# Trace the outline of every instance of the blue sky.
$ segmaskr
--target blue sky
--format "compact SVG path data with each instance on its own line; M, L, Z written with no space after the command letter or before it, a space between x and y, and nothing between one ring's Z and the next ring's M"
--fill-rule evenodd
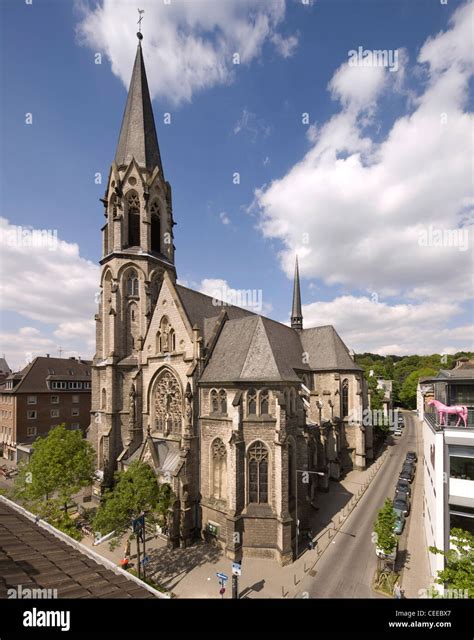
M448 30L466 33L460 17L456 25L448 21L465 3L450 0L448 6L434 0L319 0L308 6L295 0L268 2L226 0L226 9L210 0L197 0L190 11L169 11L163 24L155 7L144 1L143 46L165 174L173 189L177 274L182 282L206 290L219 279L236 289L262 289L265 314L286 322L290 309L294 254L299 253L307 325L333 323L352 348L390 353L432 352L469 348L472 288L467 280L462 294L453 286L454 272L471 264L472 252L450 247L411 248L403 239L415 221L401 201L400 212L391 213L382 241L371 235L385 209L380 203L364 215L361 205L379 191L399 193L408 183L402 174L393 185L385 178L391 166L401 166L393 149L383 152L383 143L394 138L397 121L419 112L422 99L442 102L442 77L472 89L466 46L452 53ZM99 260L103 208L100 202L117 141L126 97L125 81L133 65L137 13L134 2L84 2L34 0L32 5L7 0L2 3L2 131L1 215L11 224L53 230L65 244L59 257L54 250L42 256L9 245L2 269L17 276L3 292L2 315L3 350L17 367L29 356L63 348L70 354L93 355L91 320L95 306L94 266ZM439 143L455 161L452 171L461 175L441 212L434 212L433 223L440 229L466 228L466 202L472 187L464 178L465 156L459 145L471 95L460 96L449 108L460 124ZM376 68L370 81L349 78L348 51L357 48L399 50L403 68L396 73ZM209 67L193 69L188 95L179 92L187 58L172 45L176 36L207 42L214 55ZM430 198L440 185L433 167L432 189L409 189L426 230L429 226ZM444 67L424 43L441 32L448 33L440 43L454 58ZM353 182L363 168L374 191L353 196ZM229 54L253 42L242 65L228 65ZM332 133L324 128L334 118L344 141L334 143ZM232 32L237 20L249 29L241 42ZM321 160L324 138L329 136L332 158ZM319 185L315 192L299 188L300 180ZM216 8L215 24L198 18ZM320 190L333 181L341 186L328 194ZM309 242L297 239L308 221ZM426 263L426 274L417 281L417 266ZM163 112L171 112L172 124L163 125ZM241 185L233 185L232 173L241 173ZM342 236L354 223L353 241ZM368 175L368 168L378 163L380 171ZM25 125L25 113L32 113L33 124ZM102 52L102 64L94 64L95 53ZM102 184L94 184L95 173L102 173ZM463 79L453 78L456 68L462 69ZM265 28L257 27L259 17L268 21ZM309 124L302 124L302 113L309 113ZM71 267L72 279L59 272ZM396 324L399 332L390 336L389 328ZM368 243L370 260L361 250ZM353 249L356 263L346 259ZM313 148L318 160L307 158ZM347 142L356 132L357 142Z

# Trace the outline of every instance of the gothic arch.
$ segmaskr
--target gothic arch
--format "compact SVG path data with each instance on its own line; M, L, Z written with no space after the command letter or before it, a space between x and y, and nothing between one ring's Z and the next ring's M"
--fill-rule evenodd
M209 466L210 472L210 482L209 484L211 497L221 500L225 500L227 495L227 448L221 438L217 437L210 443L210 462Z
M181 435L183 416L183 392L181 383L176 373L169 367L165 366L158 371L152 380L149 387L149 412L151 416L152 430L157 431L166 435Z
M102 315L102 338L103 356L106 358L113 349L114 321L114 316L110 313L111 309L111 300L113 275L111 270L107 269L104 273L102 279L101 307Z
M161 218L160 205L158 199L155 198L152 202L150 206L151 237L151 242L150 244L152 252L161 253L161 240L162 222Z
M342 382L341 389L341 417L344 418L348 416L349 412L349 381L346 377Z
M125 243L125 247L137 247L141 246L141 240L140 236L141 226L141 203L138 193L134 190L130 190L124 195L125 207L126 230Z
M139 348L138 340L140 336L139 308L136 302L132 300L126 307L126 334L125 338L126 342L125 346L126 348L126 354L129 355L138 350Z
M271 451L268 445L262 439L255 439L247 445L245 458L246 474L246 500L247 504L272 504L271 493L271 474L272 468Z

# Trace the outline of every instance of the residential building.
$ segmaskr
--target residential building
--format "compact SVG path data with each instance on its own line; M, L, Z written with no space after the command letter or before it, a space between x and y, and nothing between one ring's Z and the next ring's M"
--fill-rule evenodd
M176 280L171 187L164 175L141 48L139 42L118 144L104 198L103 255L101 261L101 296L96 321L96 350L92 371L92 417L88 437L97 450L98 474L102 481L94 488L97 496L113 482L113 473L139 459L151 465L160 483L169 483L176 497L167 526L170 546L187 546L198 536L215 538L230 559L239 560L244 556L273 557L283 564L293 561L296 536L309 526L312 509L317 503L317 490L328 491L329 478L339 478L343 469L364 468L372 456L372 427L362 425L363 410L367 407L367 389L362 372L333 326L303 328L299 273L296 262L291 327L182 286Z
M17 463L29 457L32 443L39 437L47 434L52 427L64 423L68 429L80 429L85 432L90 422L91 392L91 362L72 358L55 358L47 356L37 357L20 372L11 373L0 387L0 446L3 450L3 457Z
M3 383L6 378L11 373L11 369L9 367L7 362L4 357L0 357L0 384Z
M454 528L461 528L474 534L474 362L462 358L452 370L442 370L434 377L421 379L418 388L418 414L423 421L424 515L424 522L427 544L445 551L449 549L451 544L450 531ZM432 399L438 400L447 406L464 405L468 408L467 426L461 421L457 426L458 416L448 415L444 425L433 406L427 403ZM444 566L444 556L429 553L431 573L434 577Z

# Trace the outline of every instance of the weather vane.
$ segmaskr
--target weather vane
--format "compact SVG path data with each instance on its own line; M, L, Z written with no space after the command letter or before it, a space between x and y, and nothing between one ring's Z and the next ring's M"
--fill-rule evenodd
M143 36L141 32L141 23L143 19L143 15L144 11L145 10L137 9L139 14L139 19L137 23L139 27L139 30L137 34L138 39L140 40L144 37Z

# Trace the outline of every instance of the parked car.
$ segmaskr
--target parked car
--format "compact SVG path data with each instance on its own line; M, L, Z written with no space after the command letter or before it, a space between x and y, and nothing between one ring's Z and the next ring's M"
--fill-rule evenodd
M405 524L405 516L402 510L397 508L398 509L394 509L394 510L396 514L396 520L395 524L394 529L393 528L395 534L400 535L403 531Z
M408 495L409 494L397 492L395 495L393 502L393 508L396 510L401 510L406 517L410 511L410 499Z
M409 481L402 479L399 478L395 489L395 493L401 492L402 493L408 493L411 497L411 489Z
M409 451L406 455L406 461L408 461L416 463L418 459L417 460L417 456L416 452L412 451Z
M414 462L410 461L405 461L402 466L402 469L405 469L404 468L412 470L414 474L416 471L416 466Z
M404 418L402 414L400 413L398 413L398 418L397 416L398 423L404 423Z
M397 556L398 546L398 541L397 544L395 548L390 554L386 554L383 550L376 546L375 552L376 552L377 557L378 557L385 560L389 560L393 562L395 562Z
M413 480L414 476L414 469L410 467L403 467L399 475L399 479L405 480L409 482L410 484Z
M399 428L397 428L394 432L394 436L400 437L402 434L402 430Z

